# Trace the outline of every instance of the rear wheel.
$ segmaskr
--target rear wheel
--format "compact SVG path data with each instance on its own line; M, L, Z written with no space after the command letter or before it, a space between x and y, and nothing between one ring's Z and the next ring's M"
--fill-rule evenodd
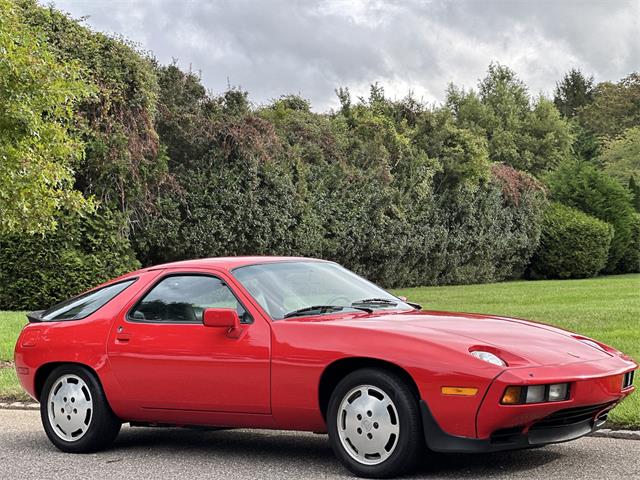
M425 449L417 400L408 385L398 376L385 370L369 369L362 369L347 375L337 386L331 396L327 416L327 424L331 445L336 455L349 470L359 476L374 478L385 478L399 475L415 468L420 452Z
M45 382L41 395L40 409L43 426L50 441L59 449L65 452L76 453L94 452L110 445L119 433L121 422L112 411L107 401L101 386L94 374L84 367L73 365L63 365L53 370Z

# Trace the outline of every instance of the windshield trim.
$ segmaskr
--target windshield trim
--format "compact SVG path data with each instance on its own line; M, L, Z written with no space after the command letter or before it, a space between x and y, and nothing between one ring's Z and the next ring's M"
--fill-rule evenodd
M229 272L233 274L237 270L247 267L275 264L290 263L328 263L342 266L336 262L327 260L311 258L308 259L304 258L295 258L288 260L274 260L243 264L244 265L239 265L229 269ZM233 277L237 279L234 274Z

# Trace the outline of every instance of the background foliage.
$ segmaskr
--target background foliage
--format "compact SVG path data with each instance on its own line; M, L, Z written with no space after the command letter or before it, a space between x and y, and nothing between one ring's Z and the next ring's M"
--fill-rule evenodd
M108 210L99 209L91 215L65 213L58 217L58 228L45 236L38 234L26 234L1 237L0 242L0 250L2 257L0 264L0 304L6 309L16 310L25 309L39 309L51 306L61 299L67 298L94 285L98 284L139 267L133 251L127 245L121 242L121 237L114 233L122 222L119 215Z
M69 133L75 122L74 107L93 92L91 87L83 78L83 66L76 61L58 61L42 32L27 25L21 20L21 10L8 0L0 0L0 233L50 231L56 227L55 215L66 206L78 209L90 207L90 202L73 188L75 163L83 157L78 152L79 142Z
M630 248L638 248L632 242L632 229L635 221L630 192L621 185L614 179L587 162L578 160L565 162L557 170L550 174L547 180L553 198L565 204L576 208L612 225L614 233L609 250L609 257L604 271L613 273L621 271L620 262Z
M305 99L288 95L264 105L251 105L248 93L234 87L218 95L206 91L197 75L158 62L125 41L96 33L51 7L41 7L33 0L0 0L2 31L13 31L1 39L6 45L19 34L30 48L0 59L0 65L26 65L30 54L42 60L27 84L12 80L7 91L29 93L7 96L8 112L30 111L26 121L6 116L20 134L28 121L44 132L58 132L41 139L0 133L3 158L23 159L46 167L24 182L36 201L43 185L50 189L43 207L25 209L12 197L15 178L0 178L0 202L23 213L3 216L12 229L0 232L0 308L40 308L135 266L205 256L256 254L304 255L332 259L386 286L488 282L521 277L525 271L537 277L572 277L640 270L638 215L633 212L640 204L638 165L640 77L634 73L619 82L598 84L575 69L558 82L554 100L533 95L509 67L493 63L475 90L449 86L444 105L427 105L410 96L396 101L387 98L381 85L372 85L368 98L352 99L348 88L337 89L340 109L316 114ZM578 253L570 250L566 234L581 246ZM74 198L75 202L46 203L53 199ZM23 149L23 137L34 145ZM98 205L92 214L85 205Z
M529 271L530 276L537 279L550 278L584 278L594 276L605 267L607 263L609 250L614 233L613 227L607 223L584 213L579 210L557 203L552 203L546 210L543 222L541 243L540 247L532 259Z

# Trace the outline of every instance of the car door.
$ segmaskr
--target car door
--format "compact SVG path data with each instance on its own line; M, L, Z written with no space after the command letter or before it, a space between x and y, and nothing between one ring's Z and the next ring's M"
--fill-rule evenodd
M157 277L151 286L128 305L115 321L108 342L108 356L112 371L127 397L142 408L260 414L270 413L270 328L267 321L244 307L250 303L230 286L224 272L206 271L190 271L184 272L167 270ZM204 308L236 308L241 321L241 332L239 336L229 335L226 329L203 326L202 315Z

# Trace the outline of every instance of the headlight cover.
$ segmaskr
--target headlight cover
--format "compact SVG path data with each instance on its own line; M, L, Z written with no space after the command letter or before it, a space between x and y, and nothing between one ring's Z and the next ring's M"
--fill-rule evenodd
M479 350L475 350L470 352L471 355L479 359L497 366L506 367L507 363L501 359L501 358L494 354L486 351Z
M506 388L500 403L504 405L514 405L531 404L566 401L570 396L570 383L561 383L559 384L533 385L525 386L510 386Z

